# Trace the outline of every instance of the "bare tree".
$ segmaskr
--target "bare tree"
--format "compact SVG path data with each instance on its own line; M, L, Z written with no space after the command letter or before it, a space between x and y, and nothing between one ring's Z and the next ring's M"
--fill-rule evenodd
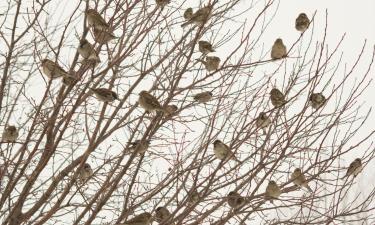
M272 43L262 43L264 35L280 2L270 1L246 2L209 0L190 6L188 2L123 0L68 1L50 0L10 1L1 2L0 43L1 53L0 118L3 135L1 145L1 171L0 220L2 225L31 224L120 224L144 212L152 213L153 224L364 224L373 222L375 189L358 190L359 175L352 171L346 176L350 163L356 158L361 159L363 170L374 157L373 131L361 136L359 132L369 116L369 109L362 106L359 99L370 84L369 74L373 66L374 50L364 42L353 65L342 63L340 49L346 35L333 47L326 44L328 16L326 11L326 29L319 42L313 42L314 18L323 14L308 15L311 21L308 26L279 59L271 59ZM198 41L208 41L213 47L203 54ZM89 18L89 9L103 17L99 22ZM298 178L305 177L299 184L291 177L296 168L300 168ZM207 6L212 13L206 18L197 12ZM281 190L266 192L270 180ZM192 14L183 14L190 7L194 8ZM272 97L271 89L278 89L279 93ZM15 140L4 135L8 131ZM166 208L170 213L161 214Z

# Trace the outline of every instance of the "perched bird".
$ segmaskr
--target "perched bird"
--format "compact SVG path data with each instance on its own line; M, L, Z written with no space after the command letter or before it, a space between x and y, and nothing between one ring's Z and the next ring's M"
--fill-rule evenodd
M74 74L75 75L71 74L67 74L63 76L62 83L67 86L69 86L75 82L79 80L79 78Z
M165 221L171 217L171 214L169 210L165 207L159 207L155 210L155 214L154 217L156 221L156 222L161 223Z
M167 105L165 108L165 116L168 117L173 115L178 109L179 108L175 105Z
M217 159L223 160L227 158L229 158L237 160L233 153L230 149L228 145L224 144L223 142L219 140L215 140L213 144L214 152L215 155Z
M191 20L191 19L193 15L193 9L191 8L187 8L189 9L186 9L183 15L183 16L185 19L186 20Z
M117 224L118 225L150 225L152 222L152 215L149 213L147 212L143 212L145 213L142 213L133 217L133 218L128 220L123 223Z
M95 28L99 30L103 30L104 31L109 29L109 25L108 24L105 20L96 10L92 9L88 9L86 13L88 26L91 27Z
M61 77L65 75L65 76L70 75L56 63L53 61L48 59L44 59L41 64L42 66L43 73L50 79L53 79Z
M139 140L135 140L134 142L130 142L130 147L132 150L141 154L147 151L148 147L149 149L150 141L148 140L143 141Z
M109 90L111 89L103 88L91 88L91 90L100 101L107 102L112 102L119 99L118 94L113 91Z
M78 174L78 178L77 176L79 182L82 183L86 182L93 174L93 171L90 165L91 164L85 163L83 167L79 170Z
M287 51L286 47L283 43L282 39L280 38L278 38L274 43L274 45L272 47L271 54L271 58L274 60L280 59L286 57L287 55Z
M15 126L7 126L3 132L2 137L2 141L5 142L15 142L17 139L19 135L19 132Z
M295 25L296 30L302 32L306 31L308 29L310 22L310 21L306 14L304 13L300 13L298 17L296 18Z
M270 93L270 97L272 105L275 107L279 107L285 104L286 102L284 94L279 90L277 88L273 88Z
M209 6L206 6L197 10L196 12L192 14L191 18L186 22L181 25L181 27L184 27L188 25L193 23L199 26L200 26L204 25L211 15L211 12L212 6L208 5Z
M168 0L155 0L158 7L161 7L162 9L172 1Z
M206 103L211 100L213 96L212 92L206 91L207 92L202 92L197 94L194 96L194 100L200 103Z
M78 53L85 59L96 62L100 62L100 59L98 54L94 48L92 44L91 44L85 39L84 39L80 41L80 44L78 48Z
M106 30L105 31L95 28L94 27L93 32L94 40L100 44L105 44L116 38L116 36L112 33Z
M267 127L271 124L271 120L270 119L267 115L267 114L263 112L262 111L256 119L256 126L261 129L263 129L263 133L266 134L267 130Z
M187 198L187 201L189 205L192 205L197 203L198 201L199 203L200 197L199 193L195 190L191 192Z
M319 109L321 107L325 104L326 100L325 96L321 93L312 93L309 98L311 106L315 109Z
M227 195L227 199L228 205L232 208L237 209L241 207L245 204L245 199L239 194L236 192L232 191Z
M279 186L278 186L276 182L271 180L268 184L266 188L265 198L270 200L271 203L273 203L273 199L278 199L281 194L281 190Z
M139 99L138 101L140 106L146 110L147 112L158 111L162 112L166 112L157 99L146 91L144 90L139 93Z
M198 43L199 47L199 51L204 54L209 54L207 53L215 52L215 51L212 46L212 44L206 41L199 41Z
M217 70L219 68L220 62L221 61L219 57L213 56L207 56L205 61L201 59L198 59L196 60L204 64L207 71L209 71L209 72Z
M352 175L354 176L354 178L361 172L363 168L362 163L360 158L356 158L349 166L347 170L347 171L346 175L341 179L345 179L343 178L348 177Z
M310 192L314 192L313 191L309 186L304 174L302 172L300 168L296 168L292 174L291 175L291 179L295 185L299 186L300 187L304 187L310 191Z

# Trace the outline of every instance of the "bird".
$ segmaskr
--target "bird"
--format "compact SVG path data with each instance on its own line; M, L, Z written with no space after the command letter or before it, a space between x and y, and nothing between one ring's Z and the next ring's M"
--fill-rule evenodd
M256 126L261 129L263 129L263 133L266 134L267 130L266 129L271 123L271 121L269 117L265 112L261 112L257 118L256 119Z
M346 177L348 177L352 175L354 176L354 178L361 172L363 168L361 159L360 158L356 158L349 166L347 170L346 175L343 177L341 178L344 179Z
M112 102L116 100L119 100L119 98L116 92L109 90L111 89L103 88L90 88L91 90L100 101L107 102Z
M85 59L96 62L100 62L100 59L98 54L94 48L92 44L91 44L85 39L84 39L80 41L80 44L77 50L80 55Z
M158 111L162 112L166 112L166 111L161 105L157 99L152 95L147 92L147 91L144 90L139 93L139 97L138 102L140 106L146 110L146 112Z
M99 30L103 30L104 31L109 29L110 28L109 25L101 15L94 9L88 9L86 13L88 26L91 27L95 28Z
M293 183L299 187L303 187L307 189L311 192L313 192L313 191L309 186L304 174L302 172L300 168L296 168L292 174L290 179L294 182Z
M200 103L206 103L211 100L213 96L212 92L208 91L204 92L202 92L197 94L194 96L194 100Z
M215 156L219 159L222 160L229 158L234 159L237 161L238 161L234 155L235 154L231 151L229 146L225 144L221 141L219 140L215 140L213 144L213 148Z
M76 75L70 74L68 74L70 73L66 74L63 76L62 83L67 86L69 86L75 82L79 80L79 79Z
M232 208L237 209L241 207L245 204L245 198L241 196L241 195L234 191L232 191L228 193L227 197L227 201L228 205Z
M205 61L201 59L198 59L196 60L204 64L205 67L208 72L209 70L209 72L217 70L219 68L220 62L221 61L219 57L213 56L207 56Z
M79 170L78 175L78 180L80 183L84 183L85 182L93 175L93 171L90 165L91 164L85 163L81 169Z
M310 21L306 14L304 13L300 13L296 19L295 23L295 27L297 31L303 32L307 30L309 26L310 22Z
M200 197L199 193L195 190L194 190L188 195L187 200L188 205L192 205L198 203L200 199Z
M173 115L178 109L179 108L175 105L167 105L165 108L165 116L168 117Z
M171 217L171 214L169 210L165 207L159 207L155 210L155 214L154 217L156 222L161 223L165 221ZM169 222L168 224L170 224Z
M194 14L193 12L192 15L190 19L186 22L181 25L181 27L184 27L188 25L193 23L199 26L201 26L208 20L211 15L211 11L212 7L213 6L210 5L206 6L197 10Z
M152 215L150 213L146 212L139 214L135 216L131 219L128 220L123 223L117 224L118 225L150 225L152 222Z
M136 152L141 154L146 152L149 147L150 143L150 141L148 140L143 140L145 141L140 140L136 140L133 142L129 142L130 146L131 149Z
M41 64L42 66L43 73L50 79L53 79L69 75L63 68L53 61L48 59L43 59Z
M162 7L160 8L162 9L172 1L170 0L155 0L156 3L158 7Z
M185 20L190 20L192 18L193 14L193 9L191 8L187 8L184 13L183 16Z
M116 39L116 36L112 33L106 30L102 30L95 28L94 27L93 32L94 40L100 44L105 44L109 42L114 39Z
M266 199L269 199L271 203L273 203L273 199L278 199L281 194L281 190L280 188L275 181L271 180L268 184L266 188L266 192L265 195Z
M283 43L282 39L280 38L278 38L274 43L274 45L272 47L271 54L271 58L274 60L280 59L286 57L287 55L287 51L286 47Z
M318 109L324 105L326 101L326 100L325 96L321 93L312 93L309 98L310 103L312 107L312 108L317 109Z
M208 54L212 52L216 52L215 51L212 46L212 44L206 41L199 41L198 43L199 47L199 51L204 54Z
M3 132L2 137L2 141L5 142L15 142L17 139L19 135L19 133L18 129L14 126L10 125L11 126L7 126Z
M273 88L270 93L270 97L272 105L275 107L279 107L285 104L286 102L284 94L278 89L277 88Z

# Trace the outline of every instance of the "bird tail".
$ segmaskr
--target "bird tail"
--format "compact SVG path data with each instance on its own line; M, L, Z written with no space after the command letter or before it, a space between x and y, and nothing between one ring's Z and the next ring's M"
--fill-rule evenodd
M192 23L190 19L189 21L185 22L186 23L181 24L181 27L185 27L190 24Z

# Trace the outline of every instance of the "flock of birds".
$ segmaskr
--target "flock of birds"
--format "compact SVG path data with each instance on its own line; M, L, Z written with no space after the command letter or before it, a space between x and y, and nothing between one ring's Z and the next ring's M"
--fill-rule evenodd
M88 9L86 12L87 22L92 31L94 39L97 43L104 44L116 38L109 25L101 15L95 9ZM156 97L145 91L141 91L139 94L138 104L148 112L158 112L164 116L171 116L178 110L177 106L173 105L162 106ZM169 220L173 217L170 212L166 207L158 207L153 217L151 213L145 212L137 215L123 223L116 225L149 225L154 220L160 223L164 221ZM41 62L43 73L50 79L54 79L62 77L62 82L65 86L74 84L77 78L64 70L58 63L49 59L45 59ZM212 10L212 6L208 5L201 8L194 12L192 8L188 8L183 15L186 21L181 25L184 27L193 24L197 26L203 26L210 17ZM206 56L206 55L215 51L211 43L202 40L198 42L198 49L206 57L205 60L198 59L205 67L208 72L214 71L218 69L220 64L220 58L216 56ZM85 39L82 39L77 50L83 59L96 64L100 61L99 55L92 44ZM214 155L221 160L233 159L237 160L229 146L217 139L213 144ZM119 99L117 93L107 88L91 88L92 93L102 102L111 102ZM287 57L287 48L283 43L282 39L278 38L272 47L271 54L271 60L277 60ZM266 188L265 195L265 199L272 201L279 198L282 192L279 186L275 181L270 180ZM314 191L308 186L308 181L300 168L296 168L290 178L293 183L299 187ZM237 210L246 204L246 198L233 191L227 195L227 202L230 207ZM282 107L287 102L284 94L278 88L273 88L270 93L270 99L272 104L275 108ZM18 129L14 126L7 126L4 131L2 137L2 142L15 143L19 135ZM310 21L305 13L301 13L296 19L295 24L295 29L303 33L309 28ZM326 97L321 93L312 93L308 99L312 108L318 109L326 103ZM357 158L350 164L344 177L354 176L355 178L362 170L362 164L361 159ZM261 112L256 119L256 126L265 133L267 128L271 123L271 120L265 112ZM78 180L83 183L87 181L93 174L90 164L86 163L78 173ZM148 149L150 142L147 140L144 141L138 140L131 143L131 148L138 153L143 153ZM199 103L206 103L210 101L213 96L212 92L207 91L195 95L194 100ZM191 193L187 200L190 205L198 202L200 198L199 193L195 191ZM157 5L162 8L166 6L171 0L156 0Z

